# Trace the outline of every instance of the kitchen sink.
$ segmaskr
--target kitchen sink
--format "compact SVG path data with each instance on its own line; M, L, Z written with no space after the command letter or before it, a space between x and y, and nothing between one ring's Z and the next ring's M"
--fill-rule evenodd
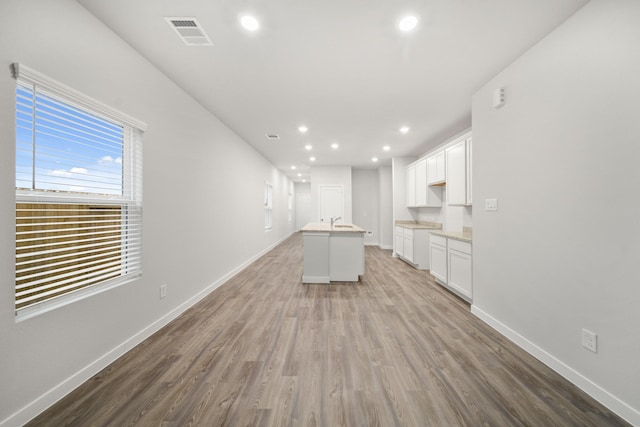
M337 224L333 226L335 227L333 228L353 228L353 226L351 225L341 224Z

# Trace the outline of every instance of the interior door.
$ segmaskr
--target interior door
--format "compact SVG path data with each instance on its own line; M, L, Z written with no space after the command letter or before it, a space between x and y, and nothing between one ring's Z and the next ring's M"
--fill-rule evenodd
M330 222L331 217L341 216L344 223L344 194L342 185L319 185L319 194L320 220L326 222Z

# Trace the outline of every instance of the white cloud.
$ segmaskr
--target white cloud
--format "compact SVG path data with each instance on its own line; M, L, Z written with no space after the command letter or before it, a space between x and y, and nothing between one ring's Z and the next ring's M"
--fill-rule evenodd
M122 164L122 157L113 158L112 156L106 155L108 156L103 156L99 161L100 164L110 164L114 163L118 164Z
M49 172L50 175L60 177L68 177L66 178L72 177L76 174L87 174L88 172L87 168L74 167L69 170L69 171L61 169L56 169Z
M73 175L68 171L60 169L55 169L57 170L52 170L50 173L50 175L54 176L63 177L70 177Z

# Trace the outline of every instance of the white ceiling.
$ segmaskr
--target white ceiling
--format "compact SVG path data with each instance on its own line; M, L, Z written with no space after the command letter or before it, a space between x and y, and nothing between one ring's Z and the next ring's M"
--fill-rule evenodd
M419 155L471 124L470 101L472 94L497 73L585 4L586 0L244 0L77 0L136 50L284 172L297 181L309 177L310 156L316 156L315 165L348 165L359 168L378 167L370 159L375 156L381 160L378 164L390 164L391 157ZM208 47L189 47L182 42L163 18L163 17L196 17L215 45ZM417 14L420 23L412 33L402 33L397 30L398 19L408 13ZM239 16L249 13L259 18L261 28L252 34L239 25ZM277 133L282 138L276 142L267 140L265 133ZM403 136L398 130L401 125L411 126L410 132ZM304 136L297 129L303 123L310 130ZM340 143L339 150L331 150L330 143ZM305 151L304 144L313 144L312 152ZM385 144L392 148L387 153L381 149Z

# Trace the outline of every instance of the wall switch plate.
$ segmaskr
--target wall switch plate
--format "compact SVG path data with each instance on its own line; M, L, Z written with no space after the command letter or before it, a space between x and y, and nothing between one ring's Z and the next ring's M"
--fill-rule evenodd
M597 334L593 332L586 329L582 329L582 343L583 347L595 353L597 352Z
M497 199L493 198L494 199L485 199L485 211L497 211L498 209L498 204Z
M494 109L498 109L505 105L505 89L501 87L502 88L497 88L493 91L492 98L492 104L494 108Z
M160 286L160 299L162 299L166 297L167 295L167 286L168 285L164 284Z

